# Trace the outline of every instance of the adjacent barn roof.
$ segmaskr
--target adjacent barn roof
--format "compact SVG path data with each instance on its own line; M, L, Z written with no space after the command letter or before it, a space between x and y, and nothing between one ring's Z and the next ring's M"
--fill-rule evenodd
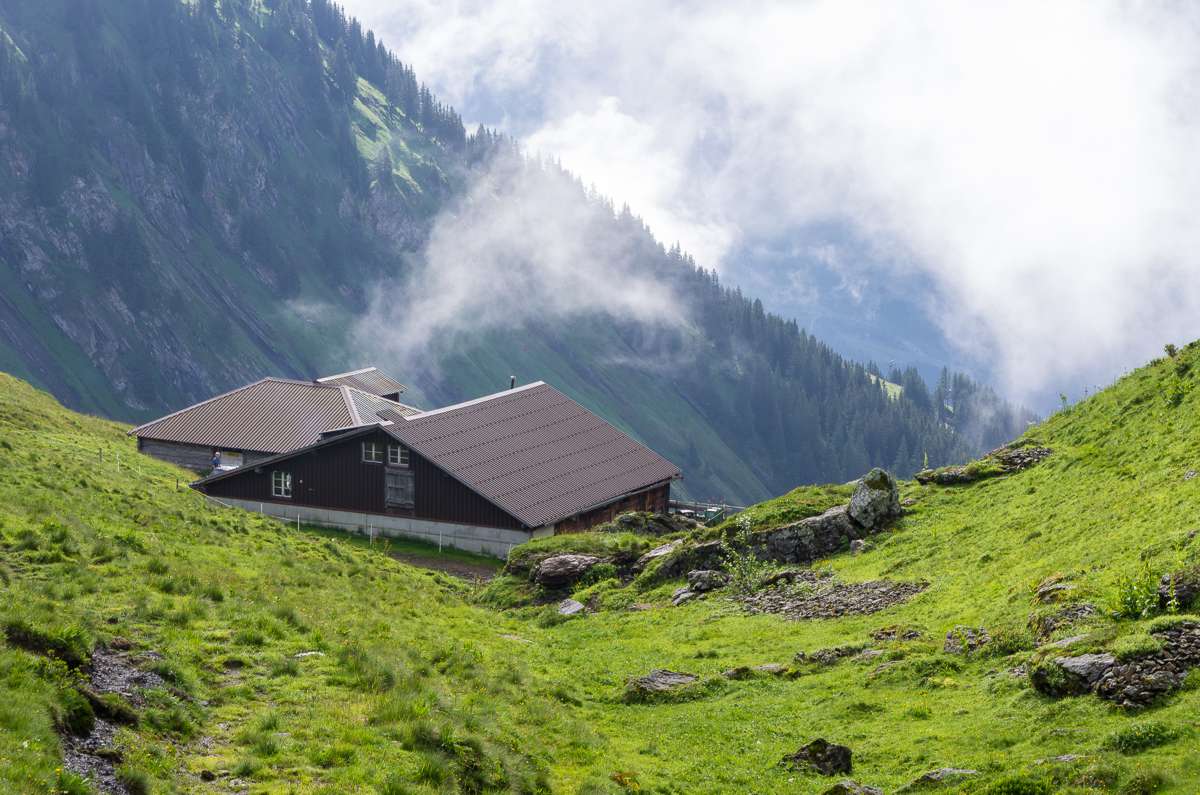
M333 386L348 386L378 396L398 395L406 391L406 387L375 367L369 367L358 370L316 379L317 383Z
M401 418L382 416L393 421L384 430L531 528L543 526L605 504L627 494L680 476L678 468L547 384L540 382L448 407Z
M371 424L379 421L379 411L401 416L417 413L416 409L343 385L275 378L264 379L201 402L133 429L130 433L140 437L164 441L195 444L227 449L280 453L312 444L323 432L333 428Z
M383 430L530 528L545 526L611 502L623 496L681 476L677 467L545 383L539 382L440 409L407 415L392 411L381 411L379 424L354 429L345 435L329 436L312 445L256 464L260 468L376 429ZM238 475L242 470L232 470L199 481L198 485Z

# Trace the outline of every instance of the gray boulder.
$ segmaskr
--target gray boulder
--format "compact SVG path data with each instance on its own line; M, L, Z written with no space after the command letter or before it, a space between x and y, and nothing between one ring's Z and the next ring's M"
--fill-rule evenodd
M597 556L582 554L562 554L546 558L537 564L532 573L532 579L538 584L548 588L558 588L570 585L582 578L591 568L602 560Z
M829 776L850 773L852 765L852 752L847 746L830 743L821 737L803 746L794 753L785 756L780 764L790 769L800 771L812 771Z
M898 793L910 792L934 789L959 783L964 779L978 775L978 771L967 769L951 768L947 767L934 770L926 773L898 790Z
M1030 672L1030 681L1035 690L1049 696L1082 695L1095 689L1105 674L1117 664L1114 655L1103 653L1096 653L1069 657L1060 657L1041 663Z
M577 600L571 599L565 599L558 604L557 612L561 615L568 616L576 615L584 612L585 606Z
M645 676L627 679L624 697L627 702L651 701L687 687L697 682L699 677L691 674L676 672L664 669L653 669Z
M846 779L835 784L824 792L823 795L883 795L883 791L878 788L864 785L854 780Z
M700 594L685 587L680 587L674 592L672 598L672 605L679 606L699 597Z
M850 550L852 554L863 554L871 549L871 545L868 541L861 539L855 539L850 542Z
M730 581L730 576L726 573L714 570L694 570L686 574L690 590L700 594L725 587Z
M883 469L874 468L861 480L851 498L848 508L848 514L859 526L869 531L878 531L888 522L900 516L902 512L897 484L892 476Z

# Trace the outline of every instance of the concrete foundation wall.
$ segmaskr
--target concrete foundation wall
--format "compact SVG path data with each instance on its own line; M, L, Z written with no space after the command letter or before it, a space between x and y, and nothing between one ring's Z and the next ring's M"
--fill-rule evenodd
M528 541L532 538L552 534L552 529L529 531L482 527L424 520L407 517L380 515L273 502L259 502L221 497L219 501L225 504L294 522L298 518L303 523L335 528L355 533L381 536L410 538L504 559L512 547Z

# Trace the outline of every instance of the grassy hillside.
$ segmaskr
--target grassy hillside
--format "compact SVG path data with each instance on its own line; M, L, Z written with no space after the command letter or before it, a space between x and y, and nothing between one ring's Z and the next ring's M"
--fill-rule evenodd
M929 584L924 593L877 614L811 622L748 614L721 592L680 607L669 606L675 583L625 584L610 579L581 586L576 595L598 608L574 619L558 618L551 607L490 609L464 585L399 564L377 549L236 512L206 509L197 495L174 488L180 472L136 455L120 426L71 414L17 380L0 380L0 515L4 592L0 615L9 643L0 649L0 781L13 792L84 791L60 770L60 743L53 727L84 721L73 670L43 652L80 663L95 641L134 648L128 654L166 679L136 707L139 723L116 734L123 775L155 791L352 792L825 792L832 779L782 768L779 759L818 736L854 749L853 779L891 791L936 767L977 769L961 791L1005 793L1076 792L1194 792L1200 784L1196 720L1200 691L1187 686L1147 710L1127 711L1091 695L1055 699L1036 693L1023 674L1049 654L1029 629L1029 619L1080 601L1097 605L1100 614L1049 636L1084 635L1068 652L1115 650L1125 660L1151 649L1153 616L1114 618L1112 610L1200 556L1195 534L1200 482L1188 473L1199 467L1200 349L1191 345L1029 431L1029 438L1054 452L1028 471L957 486L903 484L909 512L864 555L838 555L817 564L847 584L880 578ZM770 527L842 502L848 488L800 489L744 515L751 526ZM624 682L655 667L700 675L689 697L666 703L626 704ZM946 632L959 625L987 628L993 641L971 656L942 651ZM874 649L879 657L847 656L828 665L792 663L795 654L843 646ZM789 676L725 680L724 669L771 662L790 665ZM1034 590L1051 577L1072 586L1061 603L1041 604ZM922 633L916 640L873 640L876 630L898 626ZM652 546L657 540L611 536L612 543ZM1074 761L1038 763L1068 753ZM514 585L502 580L485 593Z
M206 508L198 494L175 486L186 473L135 454L121 426L72 414L20 382L0 375L0 577L4 595L0 621L10 642L0 648L0 790L7 792L84 792L85 788L63 770L55 727L88 720L76 688L82 675L61 660L84 663L94 643L132 647L129 657L166 679L167 686L149 692L137 726L120 728L115 741L124 780L154 791L238 791L237 778L257 792L433 792L456 783L465 791L504 784L516 791L537 792L549 776L549 737L578 737L578 725L539 696L530 665L513 651L525 645L516 622L465 605L463 587L449 577L404 566L376 550L234 511ZM200 779L206 771L221 773L214 783Z

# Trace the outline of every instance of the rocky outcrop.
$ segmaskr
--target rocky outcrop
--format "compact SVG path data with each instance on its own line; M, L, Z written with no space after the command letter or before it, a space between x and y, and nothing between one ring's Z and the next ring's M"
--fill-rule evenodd
M725 553L720 541L709 541L690 545L683 543L679 543L656 557L662 561L654 573L659 580L675 579L683 576L687 571L705 569L720 569L724 564ZM649 564L650 560L647 556L659 550L653 550L642 557Z
M892 476L882 469L873 469L860 481L847 505L834 507L822 514L772 529L755 533L749 541L760 558L783 563L806 563L846 549L851 542L878 533L902 513L897 485Z
M1052 696L1081 695L1094 690L1102 678L1116 663L1116 659L1112 654L1088 654L1072 657L1058 657L1037 666L1030 672L1030 681L1032 686L1041 693Z
M846 746L830 743L822 738L818 738L803 746L794 753L785 756L780 764L792 770L818 773L828 776L850 773L852 766L852 750Z
M1026 444L1010 444L992 451L978 461L964 466L954 466L933 470L924 470L915 474L915 480L924 485L932 484L946 486L965 484L988 478L1019 472L1038 464L1053 452L1050 448Z
M1200 665L1200 622L1185 621L1152 634L1163 644L1161 650L1121 662L1110 654L1088 654L1071 657L1058 657L1041 663L1031 672L1030 682L1038 691L1051 696L1081 695L1092 692L1104 699L1129 708L1139 708L1147 706L1181 687L1189 670Z
M533 581L544 587L553 589L566 587L574 583L584 576L591 568L602 560L598 557L593 555L579 554L562 554L548 557L539 562L533 569L532 574Z

